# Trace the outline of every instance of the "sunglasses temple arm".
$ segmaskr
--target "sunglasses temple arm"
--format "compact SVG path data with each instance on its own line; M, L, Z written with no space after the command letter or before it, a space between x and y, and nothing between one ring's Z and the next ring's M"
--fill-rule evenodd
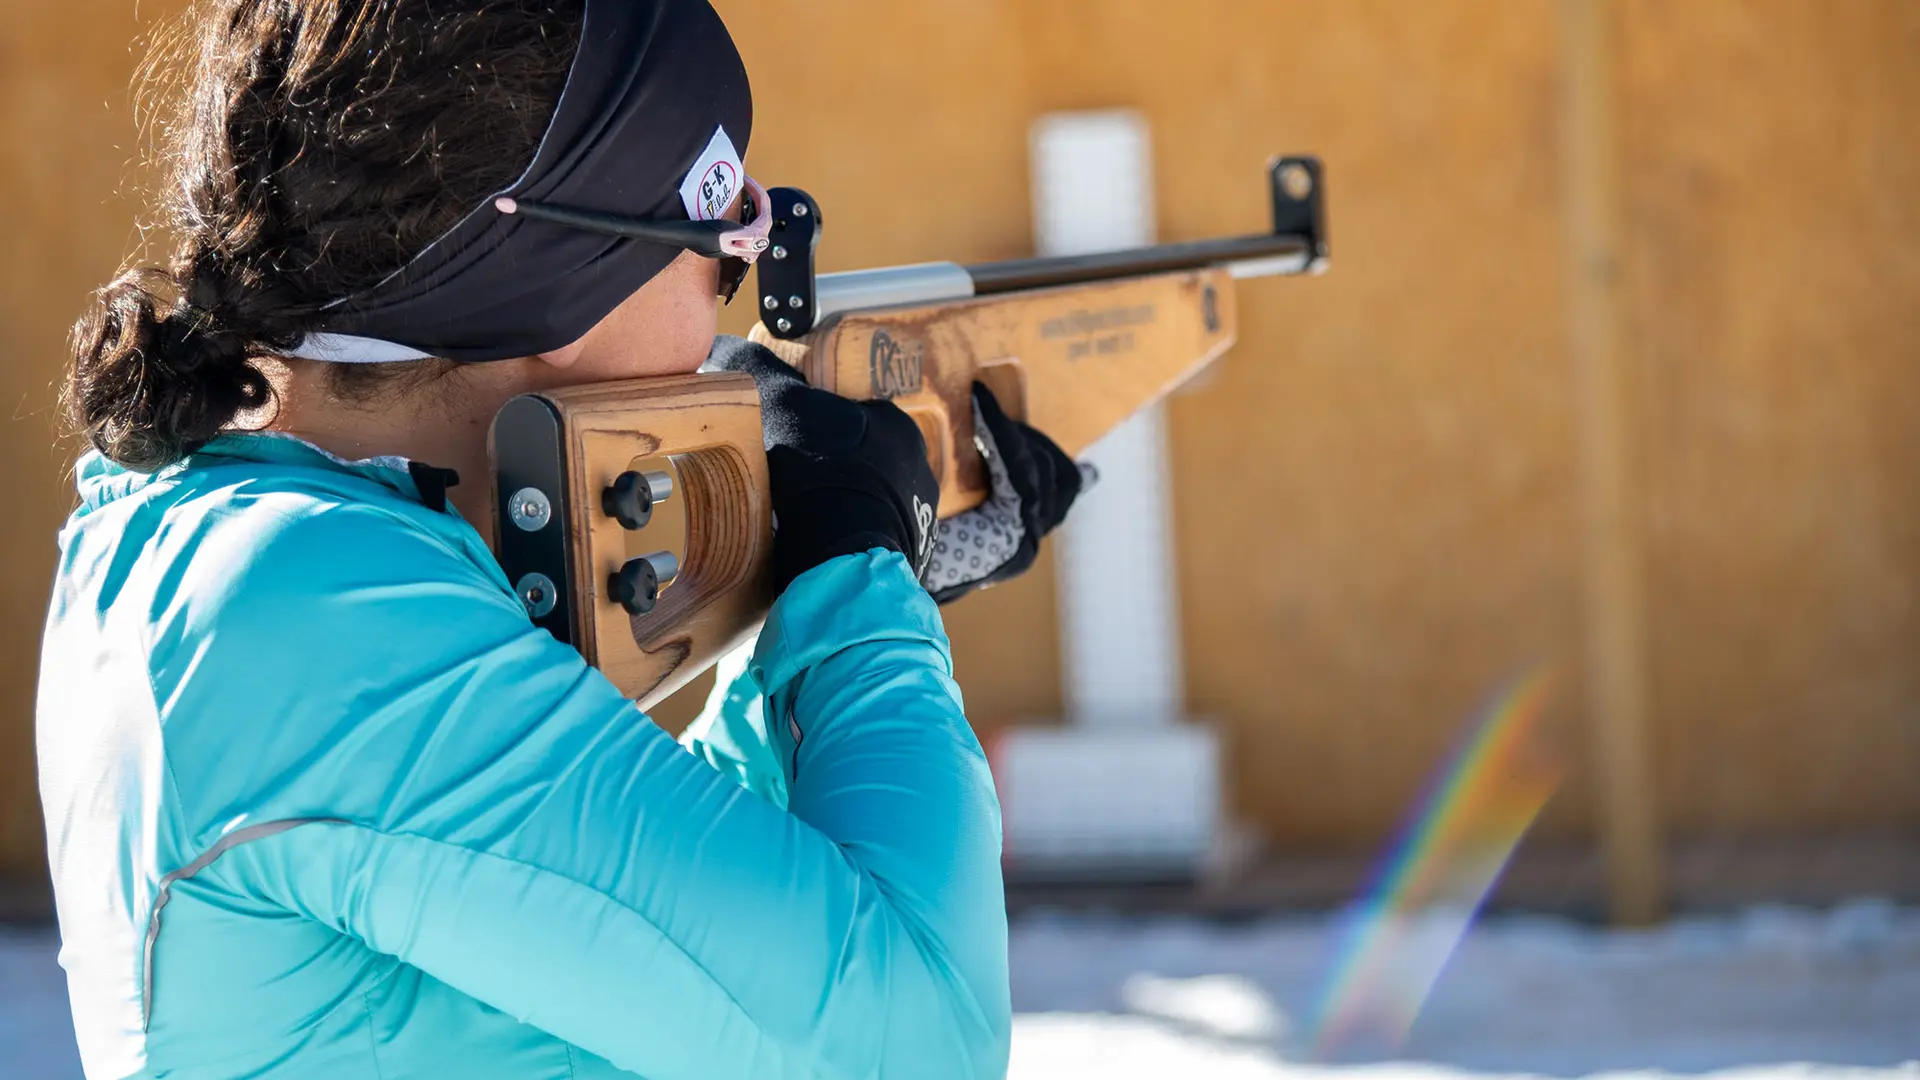
M618 215L578 209L553 207L521 200L499 200L496 205L503 212L582 230L681 246L711 257L721 256L720 236L730 229L722 223L697 221L662 223L641 222Z

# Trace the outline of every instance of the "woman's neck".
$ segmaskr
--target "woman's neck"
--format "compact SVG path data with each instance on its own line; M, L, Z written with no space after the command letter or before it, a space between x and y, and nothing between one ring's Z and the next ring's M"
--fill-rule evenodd
M448 491L448 500L490 545L494 544L488 434L493 416L507 399L532 387L531 373L511 370L520 366L512 361L491 365L455 368L446 375L363 404L342 400L331 388L324 364L292 363L268 371L278 399L272 412L255 425L301 438L334 455L351 460L393 455L457 472L461 483Z

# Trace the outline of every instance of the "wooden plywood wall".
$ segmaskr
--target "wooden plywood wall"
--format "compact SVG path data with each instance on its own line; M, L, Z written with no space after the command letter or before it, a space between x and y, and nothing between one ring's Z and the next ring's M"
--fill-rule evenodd
M1027 125L1048 109L1138 107L1153 125L1161 236L1175 241L1261 226L1260 168L1271 151L1312 151L1328 160L1336 269L1324 279L1249 282L1240 348L1170 411L1183 625L1192 710L1228 733L1235 807L1284 846L1369 848L1385 835L1477 705L1506 679L1539 662L1563 672L1548 726L1574 773L1542 827L1564 839L1589 836L1595 817L1584 749L1575 402L1566 351L1559 34L1553 5L1247 0L894 3L719 0L754 75L758 113L750 160L757 176L812 189L827 211L823 268L1028 254ZM1643 479L1655 767L1664 818L1681 831L1920 825L1920 537L1920 225L1912 192L1920 189L1920 9L1904 0L1695 6L1632 0L1619 10L1627 350L1643 395L1631 412ZM56 525L69 500L51 442L51 400L65 324L131 244L126 96L136 24L130 0L31 5L0 25L0 205L21 206L0 276L0 442L18 486L0 538L0 866L32 870L41 859L30 779L31 679ZM983 729L1059 714L1052 580L1045 563L1031 576L948 609L961 679Z
M1920 139L1920 6L1901 0L1823 4L1793 0L1725 6L1629 2L1622 62L1630 328L1641 370L1656 770L1673 828L1686 831L1800 831L1920 825L1920 520Z

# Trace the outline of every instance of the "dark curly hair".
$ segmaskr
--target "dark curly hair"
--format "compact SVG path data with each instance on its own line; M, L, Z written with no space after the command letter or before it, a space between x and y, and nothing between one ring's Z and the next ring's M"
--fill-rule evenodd
M68 417L103 454L128 467L151 471L191 453L248 411L270 404L273 390L255 360L289 350L309 331L325 304L377 284L455 224L487 195L509 184L530 162L563 88L578 42L585 0L204 0L194 18L197 47L188 94L165 151L172 181L162 220L178 240L166 265L128 269L95 294L91 310L75 325L64 396ZM393 379L451 367L439 361L407 365L334 365L329 378L335 391L356 398Z

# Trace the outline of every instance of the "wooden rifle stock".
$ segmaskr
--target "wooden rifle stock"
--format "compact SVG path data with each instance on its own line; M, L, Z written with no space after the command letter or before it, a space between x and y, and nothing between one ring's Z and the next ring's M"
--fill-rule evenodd
M987 475L974 443L971 386L985 382L1009 414L1036 426L1073 456L1221 356L1236 341L1236 277L1320 271L1328 258L1319 162L1310 158L1280 158L1270 167L1275 229L1268 234L1075 257L958 266L934 264L815 277L812 256L820 231L818 205L797 189L774 189L774 247L758 264L763 321L751 335L800 368L812 385L853 398L891 398L919 423L941 488L941 518L974 508L988 496ZM715 373L604 383L524 395L503 406L493 428L497 556L535 623L578 650L644 709L652 707L756 632L771 603L765 580L773 527L756 387L746 375ZM673 536L672 516L684 520L684 537Z

